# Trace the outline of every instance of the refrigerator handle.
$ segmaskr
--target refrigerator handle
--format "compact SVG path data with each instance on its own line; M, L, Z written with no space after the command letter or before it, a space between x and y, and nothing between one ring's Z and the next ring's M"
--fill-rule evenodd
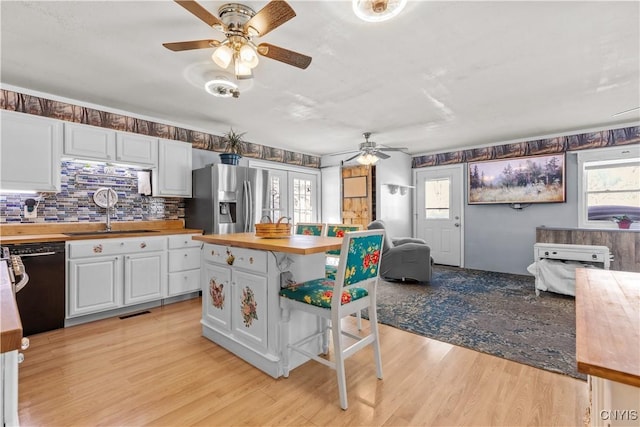
M247 181L243 181L243 213L242 211L243 217L243 232L248 232L248 213L250 208L249 205L249 196L248 191Z
M249 201L248 205L249 207L248 212L248 216L246 224L247 224L247 232L251 231L253 227L254 215L254 203L251 182L247 181L246 185L247 185Z

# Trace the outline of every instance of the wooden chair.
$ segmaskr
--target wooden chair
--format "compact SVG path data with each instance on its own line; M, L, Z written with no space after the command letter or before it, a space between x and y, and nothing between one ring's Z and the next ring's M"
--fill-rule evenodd
M295 234L304 235L323 236L325 231L325 223L296 223Z
M373 345L377 379L382 379L382 366L380 352L376 305L376 289L379 278L379 265L381 257L384 234L383 230L348 232L343 239L339 264L335 281L320 278L297 284L280 290L280 306L282 310L283 318L281 335L283 340L282 353L285 378L289 376L289 351L295 351L336 370L341 407L346 410L348 406L344 360L368 345ZM289 320L291 310L299 310L317 316L321 319L319 331L294 343L289 344ZM352 334L341 329L342 319L365 308L369 309L370 331L364 336ZM333 361L308 351L310 342L321 339L323 353L328 354L328 331L331 332L333 347ZM349 346L344 346L342 335L357 341Z

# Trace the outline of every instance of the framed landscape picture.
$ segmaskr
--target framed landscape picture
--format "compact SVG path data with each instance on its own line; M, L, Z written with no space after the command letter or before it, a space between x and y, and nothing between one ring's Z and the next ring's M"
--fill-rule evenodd
M520 204L543 203L558 203L565 202L565 153L559 154L523 157L495 160L468 162L468 204Z

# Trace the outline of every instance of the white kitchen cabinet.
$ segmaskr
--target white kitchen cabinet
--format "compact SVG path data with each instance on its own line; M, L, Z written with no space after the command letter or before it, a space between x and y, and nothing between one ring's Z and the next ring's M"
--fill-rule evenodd
M73 317L122 307L122 255L111 255L69 260L68 265L68 295L67 312L69 317Z
M67 317L71 318L114 309L143 302L157 300L165 297L167 292L166 237L157 236L146 238L133 237L129 238L74 241L67 243L67 257L68 261L67 284L68 288Z
M268 322L267 252L208 244L203 246L203 262L202 287L204 308L203 313L203 324L230 339L260 354L266 353L268 345Z
M0 157L0 185L3 190L13 190L43 192L59 192L61 188L60 182L61 160L63 137L63 126L61 121L41 117L24 113L0 110L1 132Z
M116 131L105 128L70 122L64 123L64 155L76 158L100 161L112 162L116 160Z
M192 240L192 235L185 234L185 235L168 236L168 295L172 296L196 291L200 290L200 254L201 242Z
M124 304L128 305L161 299L167 294L167 279L166 270L163 268L166 264L166 252L162 251L158 252L129 254L124 256Z
M158 157L158 138L151 137L146 135L124 132L116 132L116 161L129 164L131 163L153 167L157 167Z
M170 197L191 197L192 193L192 148L190 143L171 140L160 139L158 147L158 166L152 175L153 179L153 196Z

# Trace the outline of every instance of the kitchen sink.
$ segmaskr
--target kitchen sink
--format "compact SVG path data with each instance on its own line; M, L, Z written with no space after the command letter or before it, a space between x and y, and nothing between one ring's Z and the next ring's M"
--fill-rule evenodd
M100 236L103 235L126 234L154 233L158 232L158 230L113 230L109 231L103 230L98 230L94 231L73 232L63 233L64 235L69 236L81 236L96 235Z

